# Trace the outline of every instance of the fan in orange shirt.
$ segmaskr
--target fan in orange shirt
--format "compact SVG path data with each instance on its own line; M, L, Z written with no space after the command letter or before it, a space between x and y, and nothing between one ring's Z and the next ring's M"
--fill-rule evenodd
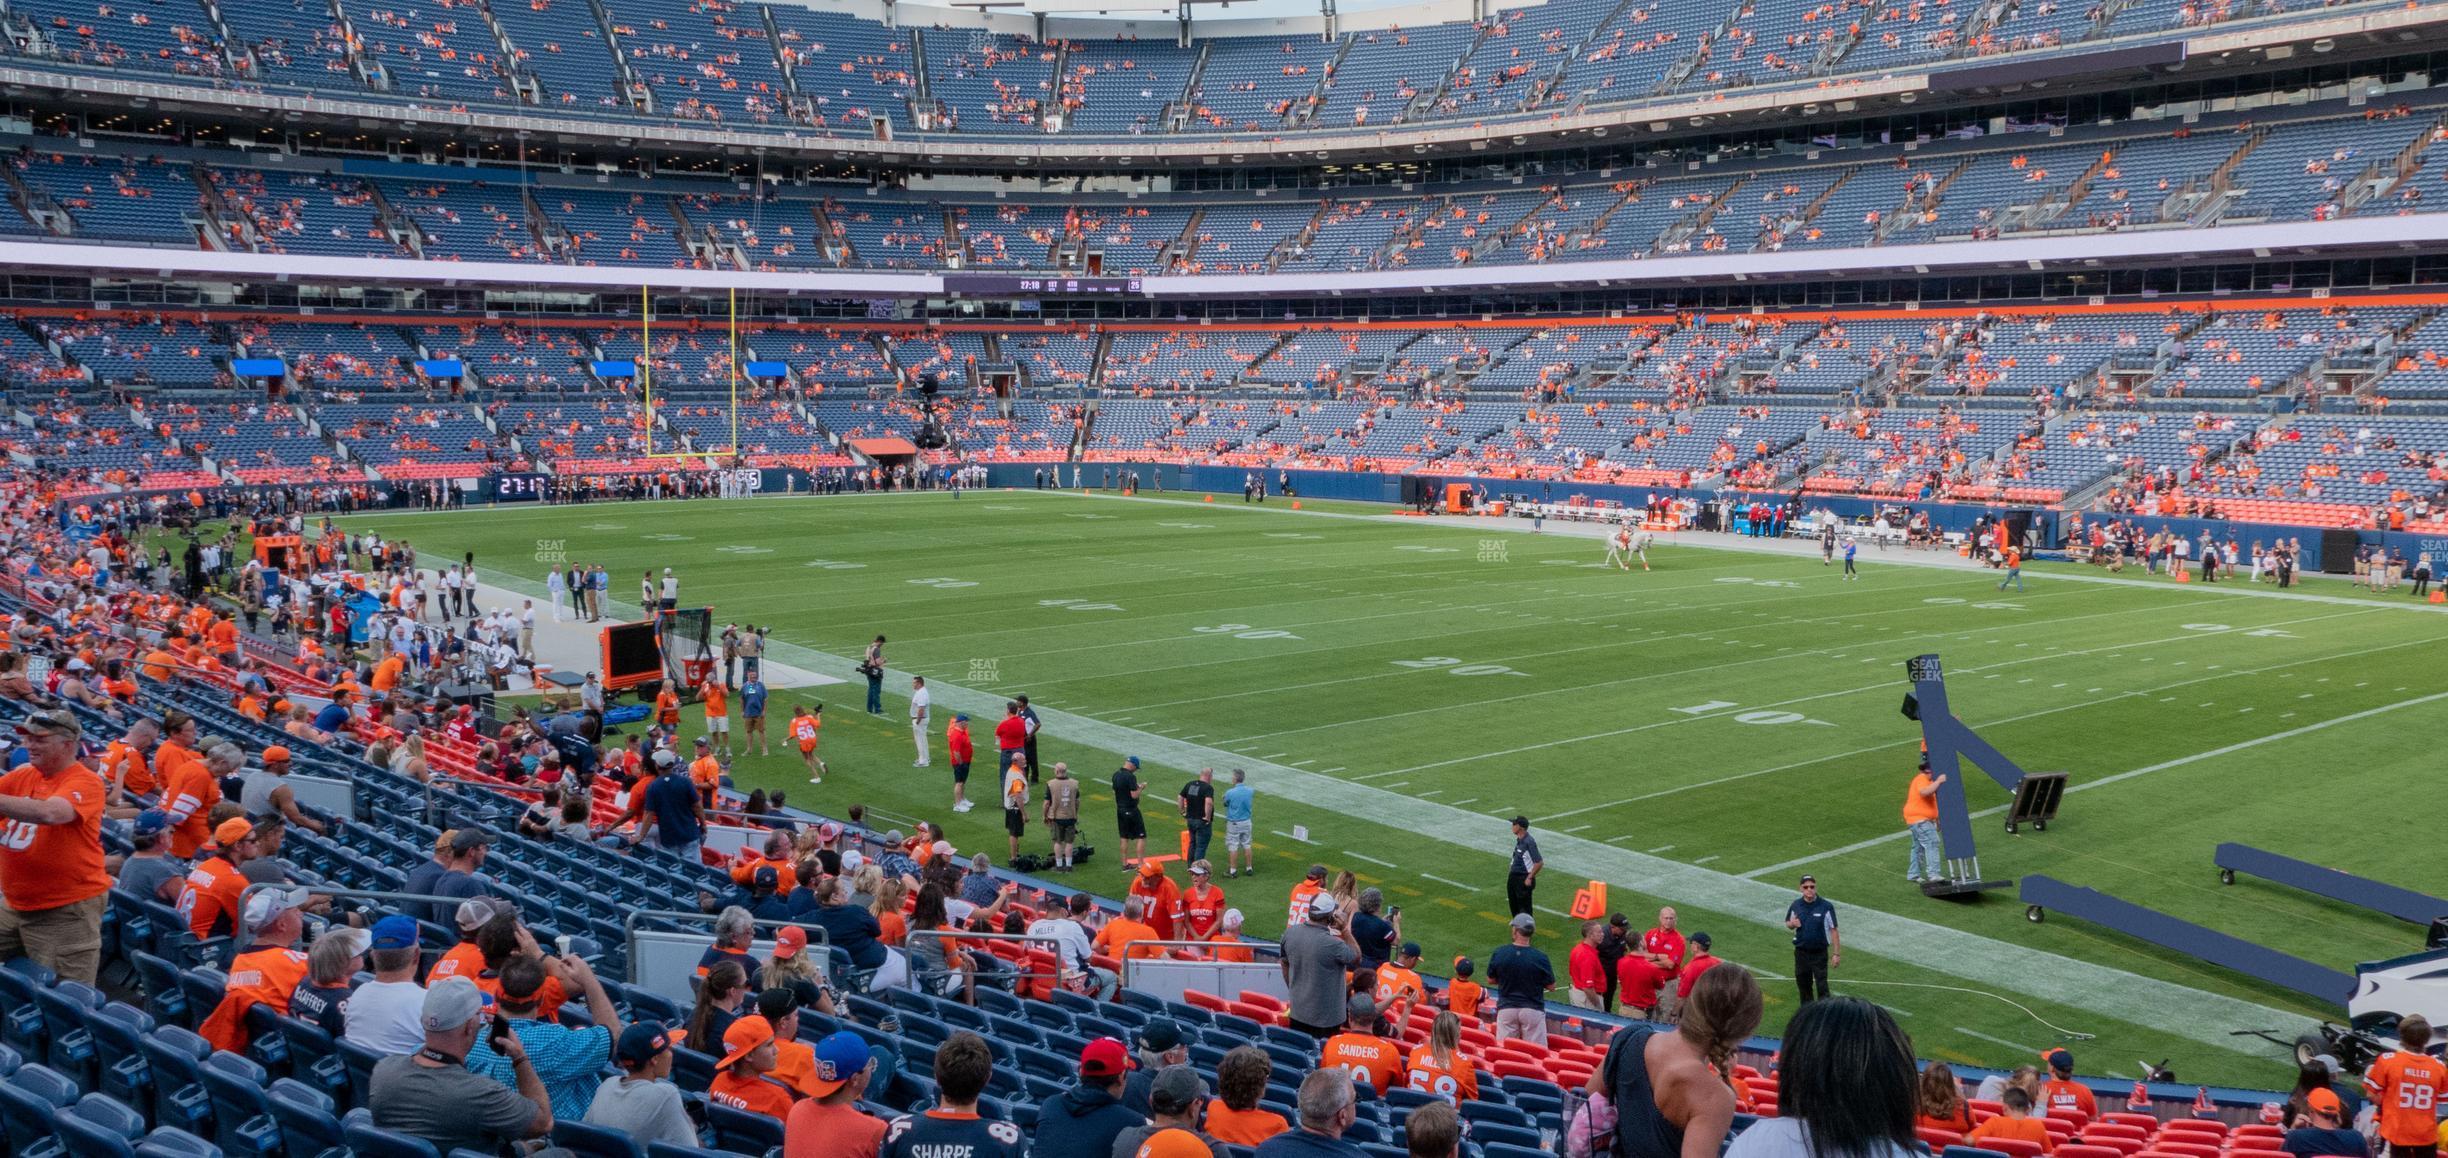
M1411 1051L1407 1068L1407 1084L1410 1089L1439 1096L1451 1101L1477 1100L1478 1088L1474 1062L1459 1050L1460 1019L1449 1011L1439 1013L1432 1024L1428 1042Z
M1378 1014L1377 1004L1367 994L1355 993L1348 998L1345 1031L1325 1039L1318 1068L1347 1072L1355 1083L1367 1083L1381 1099L1401 1082L1404 1071L1399 1044L1376 1035L1372 1030Z
M657 724L667 729L676 729L680 722L680 702L673 685L670 681L666 681L656 695L655 706Z
M1399 1032L1409 1022L1411 1012L1425 1001L1425 985L1415 970L1422 950L1416 942L1405 942L1399 948L1393 960L1379 966L1374 972L1372 996L1380 1009L1388 1012L1389 1024Z
M699 688L708 735L715 740L722 758L726 760L730 759L730 721L727 709L727 691L718 674L710 672Z
M1213 950L1215 961L1247 963L1255 959L1252 950L1243 943L1241 932L1245 917L1239 909L1233 908L1225 911L1217 931L1209 940L1221 947Z
M1163 950L1155 946L1137 947L1135 943L1161 940L1155 929L1142 921L1146 902L1138 896L1127 896L1122 915L1108 921L1098 932L1093 941L1093 947L1099 953L1118 958L1125 957L1144 959L1160 957Z
M2365 1088L2377 1110L2379 1133L2393 1154L2408 1152L2418 1153L2438 1142L2438 1105L2448 1093L2448 1065L2424 1052L2432 1036L2432 1027L2426 1018L2416 1013L2401 1020L2396 1031L2402 1048L2383 1055L2365 1071Z
M1477 1019L1484 1002L1484 988L1471 979L1475 972L1475 965L1469 957L1457 957L1453 963L1453 977L1446 985L1444 998L1447 1008L1465 1018Z
M1267 1055L1251 1045L1234 1046L1217 1065L1217 1097L1207 1104L1206 1131L1219 1141L1238 1146L1254 1147L1291 1127L1284 1117L1259 1105L1266 1092L1272 1064Z
M2069 1115L2079 1114L2081 1123L2086 1124L2098 1115L2096 1100L2088 1088L2072 1079L2074 1060L2067 1050L2055 1049L2042 1056L2051 1071L2051 1078L2041 1086L2039 1102L2042 1114L2062 1113Z
M1986 1139L1999 1138L2028 1142L2039 1146L2044 1154L2053 1152L2054 1143L2043 1123L2030 1115L2033 1106L2030 1093L2020 1087L2008 1086L2000 1094L2000 1101L2006 1112L1991 1117L1977 1125L1967 1137L1968 1144L1977 1146Z
M715 808L715 793L722 786L724 775L721 764L712 754L708 738L701 736L694 741L696 755L688 767L688 774L699 795L701 804L707 808Z

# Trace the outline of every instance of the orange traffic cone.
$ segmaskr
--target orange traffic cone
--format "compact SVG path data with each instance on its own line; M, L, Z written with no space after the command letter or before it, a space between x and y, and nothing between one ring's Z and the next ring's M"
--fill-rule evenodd
M1210 494L1202 497L1202 502L1207 503L1212 503L1214 497Z
M2434 604L2448 603L2448 590L2435 589L2428 595L2428 602Z
M2190 583L2192 579L2191 572L2179 566L2174 568L2173 577L2175 582L2181 584Z
M1291 510L1298 510L1302 509L1302 504L1297 499L1291 503Z

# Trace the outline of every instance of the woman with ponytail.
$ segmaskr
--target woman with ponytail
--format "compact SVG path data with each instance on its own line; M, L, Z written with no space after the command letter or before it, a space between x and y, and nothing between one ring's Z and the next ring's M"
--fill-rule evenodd
M1684 1001L1679 1025L1672 1033L1644 1023L1621 1029L1611 1041L1604 1066L1592 1075L1587 1089L1610 1098L1616 1115L1615 1153L1633 1158L1716 1158L1737 1109L1732 1075L1734 1052L1760 1024L1763 1000L1753 975L1742 966L1722 962L1701 975Z

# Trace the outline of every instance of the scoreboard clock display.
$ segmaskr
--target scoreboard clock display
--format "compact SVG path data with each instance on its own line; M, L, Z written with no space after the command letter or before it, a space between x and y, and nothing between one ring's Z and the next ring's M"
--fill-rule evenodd
M543 495L547 475L539 473L505 473L496 477L496 501L530 501L540 499Z
M1046 297L1114 297L1143 294L1142 279L1135 277L1072 276L1044 274L946 273L943 278L946 292L954 296L1023 298Z

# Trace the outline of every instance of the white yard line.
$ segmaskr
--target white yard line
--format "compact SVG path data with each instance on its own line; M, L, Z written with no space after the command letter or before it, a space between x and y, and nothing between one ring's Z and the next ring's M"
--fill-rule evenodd
M1421 873L1420 876L1424 879L1452 887L1475 893L1483 891L1480 887L1466 884L1433 874Z
M1344 849L1343 855L1358 860L1388 868L1397 868L1400 867L1392 862Z

